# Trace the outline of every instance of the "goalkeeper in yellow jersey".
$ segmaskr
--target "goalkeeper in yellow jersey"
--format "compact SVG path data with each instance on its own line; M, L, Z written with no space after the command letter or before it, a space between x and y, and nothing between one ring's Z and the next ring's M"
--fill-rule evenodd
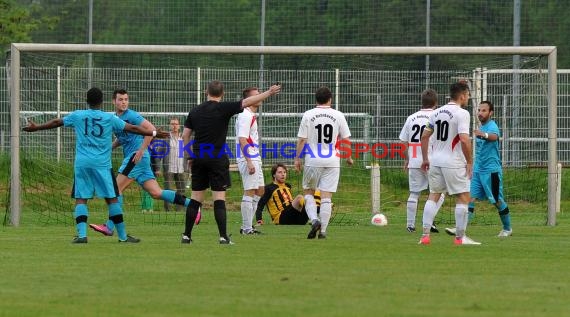
M291 190L291 185L286 183L287 175L287 169L284 164L278 163L272 167L271 171L273 182L265 186L265 191L258 204L256 212L259 221L262 213L266 205L274 224L283 225L305 225L309 218L304 207L304 199L302 195L293 196ZM320 194L318 190L314 194L316 204L319 210L320 204Z

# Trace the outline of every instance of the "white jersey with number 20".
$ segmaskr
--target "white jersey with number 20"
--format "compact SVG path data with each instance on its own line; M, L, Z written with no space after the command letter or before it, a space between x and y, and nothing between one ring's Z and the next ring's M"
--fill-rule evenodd
M429 120L429 116L433 111L433 109L430 108L426 109L421 109L408 117L400 133L399 138L402 141L407 143L408 168L421 168L423 157L421 151L421 136ZM428 154L432 151L430 146Z

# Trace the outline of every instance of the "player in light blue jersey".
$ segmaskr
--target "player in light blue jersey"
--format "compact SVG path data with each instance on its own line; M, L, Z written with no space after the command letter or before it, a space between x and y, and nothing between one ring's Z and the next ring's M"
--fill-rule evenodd
M124 159L118 173L116 180L119 192L119 203L122 204L122 193L134 180L155 199L159 199L179 205L186 206L190 203L189 199L171 190L162 190L157 181L151 166L149 150L147 150L152 138L130 133L125 131L116 132L116 139L113 143L113 148L123 146ZM125 122L148 129L155 129L151 122L145 119L137 112L129 108L129 100L127 91L123 89L118 89L113 92L112 101L115 107L116 115ZM105 235L109 236L113 235L114 225L113 221L110 219L104 224L89 224L91 228ZM201 220L198 216L196 223Z
M157 136L157 131L132 125L120 120L117 116L101 111L103 97L102 92L99 88L91 88L87 93L87 102L91 108L84 110L77 110L62 118L57 118L40 125L30 121L23 131L32 132L43 130L57 128L62 126L74 128L76 137L76 154L74 166L74 183L71 196L76 199L74 214L76 222L77 236L71 243L87 243L87 224L88 214L87 201L93 198L93 194L106 200L108 207L109 217L118 230L119 242L125 242L136 243L141 241L137 238L127 235L123 218L122 208L117 199L118 192L111 165L112 139L113 132L128 131L134 133L151 136ZM165 137L168 133L158 132L161 137Z
M471 198L469 205L469 219L473 218L475 207L475 199L487 200L497 208L503 228L499 233L497 237L507 237L512 235L512 231L509 210L508 206L504 199L503 193L502 166L499 148L500 131L495 121L491 118L494 112L494 106L492 102L488 101L482 101L478 108L478 118L481 124L480 128L474 131L474 137L476 138L475 155L475 161L473 169L473 175L470 188ZM446 232L451 234L454 233L454 228L446 228Z

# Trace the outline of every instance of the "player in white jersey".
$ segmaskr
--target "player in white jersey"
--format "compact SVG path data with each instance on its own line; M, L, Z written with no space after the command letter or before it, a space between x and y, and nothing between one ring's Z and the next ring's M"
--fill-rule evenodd
M479 245L480 243L472 240L466 236L468 204L470 200L470 180L472 173L472 160L471 143L469 130L470 124L470 114L463 108L467 106L470 96L468 84L464 81L460 81L451 85L450 90L450 102L434 111L431 115L421 138L421 147L423 158L422 169L429 170L429 180L430 194L424 208L423 219L423 234L419 242L421 244L430 244L430 228L437 213L436 203L443 192L456 196L455 219L457 228L454 243L458 245ZM428 158L428 149L431 144L432 150ZM432 134L434 138L430 141Z
M418 200L422 191L428 189L428 177L426 172L421 169L421 165L423 161L421 150L421 136L427 123L430 115L437 106L437 93L431 89L427 89L422 92L421 96L422 108L418 111L408 117L399 135L399 139L404 142L407 147L405 154L404 168L408 173L410 193L407 202L407 232L415 232L415 221L417 210ZM442 194L437 203L437 211L444 202L444 195ZM433 223L431 227L431 232L439 232Z
M236 121L236 141L238 145L238 153L237 157L238 168L241 176L244 192L241 203L242 225L239 233L246 235L260 234L261 232L253 228L253 218L260 198L264 193L264 180L262 168L262 163L259 151L259 140L257 119L255 114L261 104L261 101L244 108L243 112L238 114ZM244 89L242 94L244 99L248 97L261 94L257 87L249 87Z
M326 231L332 212L332 194L336 192L340 175L340 154L338 150L340 141L350 144L350 130L343 113L331 108L332 100L332 93L329 88L323 86L318 89L315 94L317 106L305 112L302 118L298 133L298 140L296 149L295 166L297 171L301 171L301 157L305 159L303 178L303 186L305 198L305 205L308 217L311 222L311 229L308 235L308 239L314 239L317 235L319 239L326 238ZM317 208L313 195L316 189L320 189L321 195L320 220L317 215ZM354 164L350 155L346 160L349 165Z

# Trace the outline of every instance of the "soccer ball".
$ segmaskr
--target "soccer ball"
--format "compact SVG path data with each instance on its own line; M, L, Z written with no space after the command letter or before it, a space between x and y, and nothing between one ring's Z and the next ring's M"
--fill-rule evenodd
M376 213L371 219L371 224L377 226L386 226L388 223L388 221L385 215L381 213Z

